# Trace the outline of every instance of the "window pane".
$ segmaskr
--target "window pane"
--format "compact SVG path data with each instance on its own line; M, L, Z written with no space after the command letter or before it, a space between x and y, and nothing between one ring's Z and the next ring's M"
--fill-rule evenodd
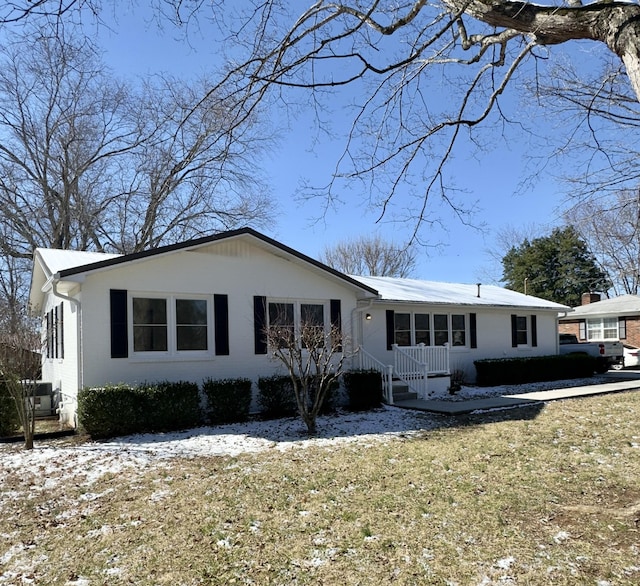
M519 345L528 345L527 316L517 316L516 321L516 343Z
M134 326L134 351L138 352L157 351L167 351L167 331L166 326Z
M320 304L301 304L301 325L303 326L307 325L320 326L324 327L324 306Z
M157 298L133 298L133 324L167 324L166 300Z
M134 351L138 352L163 351L167 351L168 347L167 340L167 321L166 300L155 298L133 298L133 337Z
M178 351L201 350L208 350L207 321L207 304L206 300L176 299L176 343Z
M618 318L603 318L603 334L605 340L618 340Z
M177 350L181 351L194 350L208 350L207 335L207 326L182 326L178 325L176 330L177 334Z
M395 329L395 333L394 337L395 343L401 346L407 346L411 345L411 315L408 313L395 313L394 317Z
M444 314L434 314L434 345L443 345L449 342L448 326L448 315Z
M207 325L207 302L204 300L198 300L176 299L176 323L179 325L192 325L196 324L203 325Z
M268 305L269 323L269 329L271 338L278 347L282 347L291 346L294 341L294 308L293 304L287 303L279 303L275 302Z
M451 316L452 326L452 346L466 346L466 340L465 315L456 314Z
M421 344L430 345L430 331L429 314L418 314L420 313L414 315L415 337L415 341L416 345Z
M301 304L300 308L301 314L300 328L302 346L306 348L319 348L324 346L325 340L324 315L324 306L321 304Z

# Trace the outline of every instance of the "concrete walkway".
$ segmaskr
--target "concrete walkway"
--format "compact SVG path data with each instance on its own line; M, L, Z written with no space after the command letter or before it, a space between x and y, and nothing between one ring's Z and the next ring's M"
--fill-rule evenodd
M557 400L640 389L640 371L613 371L604 375L609 381L605 383L543 391L509 395L505 395L487 398L458 401L426 400L419 399L395 402L395 406L403 408L449 415L460 415L474 412L523 406Z

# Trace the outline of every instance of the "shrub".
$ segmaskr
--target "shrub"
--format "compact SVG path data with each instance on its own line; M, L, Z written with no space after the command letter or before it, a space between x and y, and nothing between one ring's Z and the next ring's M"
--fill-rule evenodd
M345 386L347 391L349 408L355 411L366 410L379 407L382 401L382 383L381 374L374 370L358 370L344 373L343 378Z
M108 385L104 387L80 389L78 396L78 422L92 438L100 439L139 432L143 431L143 421L147 418L144 409L144 401L138 388L127 385L122 384L118 385Z
M276 375L272 376L258 378L258 404L261 414L266 418L271 419L294 416L297 414L297 404L290 375Z
M15 402L8 390L4 382L0 381L0 437L10 435L18 431L20 427L20 422L18 413Z
M207 416L211 423L215 424L241 422L248 420L251 400L251 380L243 378L214 380L209 378L203 382L203 391L207 398Z
M583 354L560 355L520 358L490 359L474 361L477 373L476 383L480 386L493 386L507 384L515 384L589 377L593 375L595 368L594 358Z
M80 424L92 438L98 439L137 433L164 431L174 431L200 425L202 420L199 404L199 392L196 384L187 382L161 382L154 384L146 383L138 386L124 385L108 385L104 387L82 389L78 396L78 418Z

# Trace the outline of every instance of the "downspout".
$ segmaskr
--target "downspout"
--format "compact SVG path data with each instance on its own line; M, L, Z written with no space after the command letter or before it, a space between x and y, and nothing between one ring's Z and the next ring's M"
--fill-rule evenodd
M83 364L82 360L83 354L82 331L82 319L81 302L75 298L64 294L58 291L57 288L60 280L59 273L56 273L51 279L52 291L53 295L58 298L68 302L76 307L77 312L76 327L77 331L76 336L77 368L77 390L82 389L83 387ZM77 408L74 417L74 427L77 427Z

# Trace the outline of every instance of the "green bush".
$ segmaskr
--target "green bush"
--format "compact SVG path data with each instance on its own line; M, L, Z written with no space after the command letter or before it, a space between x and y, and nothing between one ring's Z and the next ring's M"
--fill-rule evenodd
M367 410L376 408L380 406L382 401L382 383L381 374L374 370L357 370L344 373L343 378L348 397L348 404L349 408L355 411Z
M5 383L0 381L0 437L11 435L20 429L20 424L19 417L14 399L10 394Z
M104 387L82 389L78 396L78 418L80 424L93 439L106 438L129 434L164 431L174 431L200 425L202 420L199 404L199 393L197 384L186 382L161 382L154 384L147 383L138 386L124 385L108 385Z
M243 378L214 380L209 378L203 382L203 391L207 399L207 414L209 421L213 424L220 424L246 421L249 416L249 410L251 402L251 380Z
M298 411L295 396L291 379L288 375L275 375L267 377L260 377L258 380L258 405L262 416L268 419L295 416Z
M594 358L583 354L560 355L520 358L488 359L474 361L477 374L476 381L479 386L494 386L508 384L517 384L589 377L593 375L596 366Z

